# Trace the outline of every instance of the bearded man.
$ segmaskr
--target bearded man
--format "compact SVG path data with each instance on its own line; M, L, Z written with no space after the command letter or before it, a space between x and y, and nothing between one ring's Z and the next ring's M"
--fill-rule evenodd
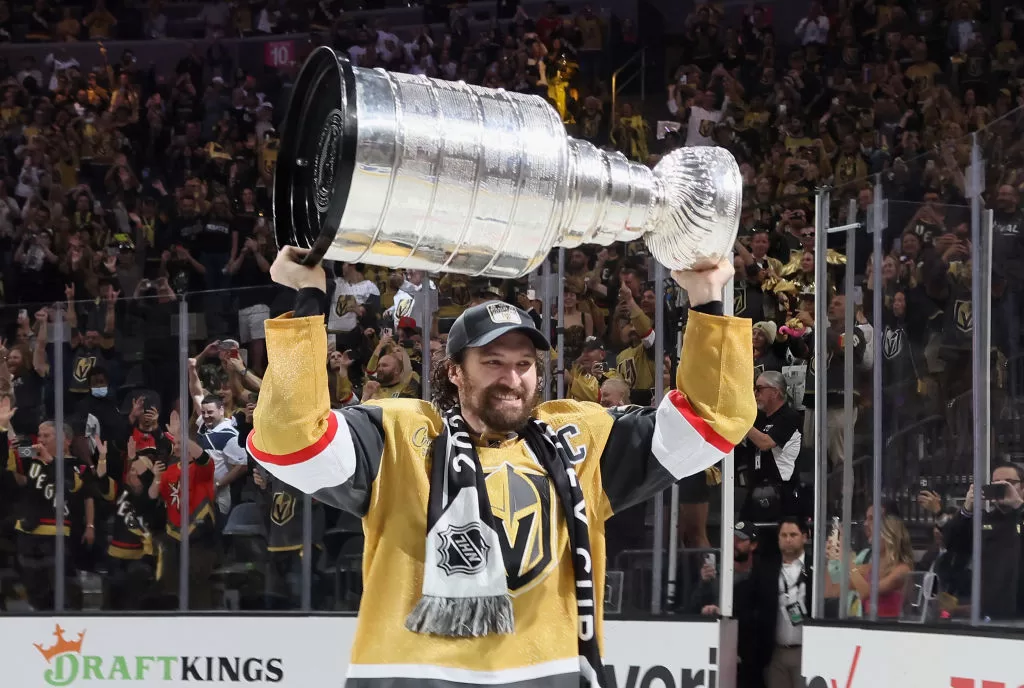
M332 411L326 374L325 275L321 268L301 266L305 251L287 246L272 265L272 279L298 291L295 312L265 323L269 361L248 443L251 454L274 476L323 502L362 517L366 543L363 559L364 593L346 684L348 688L477 686L563 688L604 684L600 650L605 566L604 522L612 515L721 460L745 434L755 418L750 320L722 317L721 293L732 273L731 261L702 272L673 272L673 279L688 292L691 307L676 387L657 408L616 407L566 400L538 403L538 359L551 346L526 312L496 300L469 308L452 324L445 355L432 369L434 402L392 398Z

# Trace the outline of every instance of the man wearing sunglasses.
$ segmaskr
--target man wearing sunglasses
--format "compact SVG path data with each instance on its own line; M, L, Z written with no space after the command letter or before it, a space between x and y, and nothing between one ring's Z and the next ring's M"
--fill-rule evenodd
M765 371L756 378L755 395L758 411L753 427L749 430L743 443L737 447L737 460L746 463L749 492L740 514L742 520L762 523L779 521L782 516L799 515L799 502L796 487L796 462L801 448L803 420L787 401L785 380L781 372ZM770 545L771 536L764 540Z

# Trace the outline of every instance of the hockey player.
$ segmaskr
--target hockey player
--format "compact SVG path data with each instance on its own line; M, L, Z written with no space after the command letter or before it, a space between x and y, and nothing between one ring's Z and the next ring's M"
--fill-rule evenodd
M367 541L363 557L364 592L348 674L347 688L418 686L438 688L473 685L577 688L582 681L602 685L600 651L605 565L605 519L720 461L746 433L755 418L750 321L722 316L721 294L734 269L728 260L705 272L673 272L674 280L688 292L691 307L676 387L656 408L631 406L606 409L597 404L564 400L538 403L538 354L551 346L526 312L503 302L491 301L467 309L451 327L445 356L433 363L433 403L415 399L386 399L332 411L327 380L326 283L323 268L301 266L304 251L287 246L271 266L272 279L297 291L295 312L266 322L268 365L248 442L249 451L270 473L327 504L361 516Z

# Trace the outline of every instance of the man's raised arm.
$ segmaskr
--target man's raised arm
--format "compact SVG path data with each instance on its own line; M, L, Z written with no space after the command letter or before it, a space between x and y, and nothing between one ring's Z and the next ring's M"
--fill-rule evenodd
M297 291L295 312L266 321L267 369L253 418L254 427L246 446L255 459L275 477L329 505L363 516L367 512L372 484L378 472L384 446L380 407L354 406L338 411L331 410L327 372L327 340L323 315L326 301L326 276L321 266L309 267L300 264L304 251L286 246L278 255L270 270L274 281Z
M611 514L645 500L679 480L701 472L722 460L745 435L754 422L757 411L753 393L753 360L750 320L722 316L721 292L733 272L731 261L723 261L717 269L701 272L673 272L673 278L687 291L693 308L690 312L676 378L676 388L665 395L656 408L634 406L609 409L611 423L600 461L601 482Z

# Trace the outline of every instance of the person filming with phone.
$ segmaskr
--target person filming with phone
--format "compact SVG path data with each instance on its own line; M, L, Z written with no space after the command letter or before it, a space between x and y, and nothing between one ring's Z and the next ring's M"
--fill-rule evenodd
M1024 609L1024 595L1019 591L1022 584L1022 556L1024 552L1022 545L1021 525L1024 520L1024 492L1021 485L1024 480L1024 468L1016 464L1008 463L995 467L991 475L991 482L980 489L985 508L982 514L982 530L981 591L972 595L981 606L981 616L992 619L1020 618ZM946 524L943 534L948 550L963 556L963 561L968 561L972 550L973 534L973 519L975 515L975 486L971 484L962 509Z

